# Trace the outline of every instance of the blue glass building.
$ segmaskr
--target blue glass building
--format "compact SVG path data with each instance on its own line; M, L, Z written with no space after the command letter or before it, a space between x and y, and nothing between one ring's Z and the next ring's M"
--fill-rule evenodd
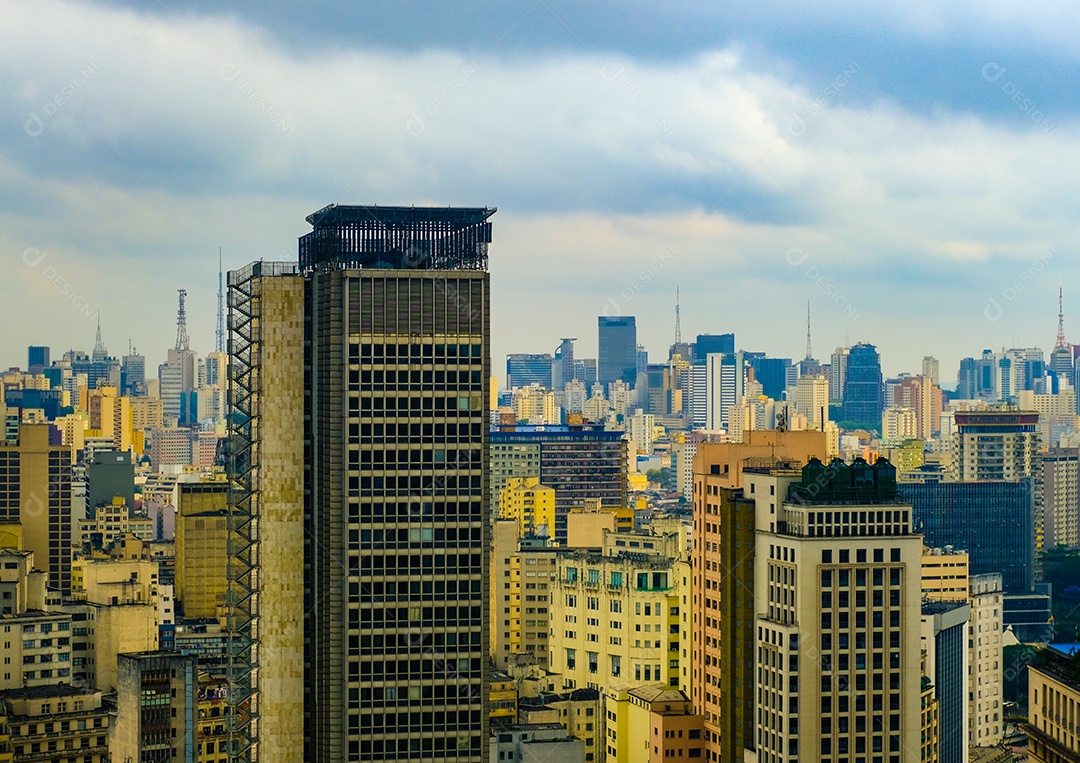
M1034 581L1034 496L1030 477L1016 481L989 481L900 483L899 490L903 501L912 504L915 526L923 532L926 545L932 547L952 546L969 552L971 575L998 572L1002 573L1004 592L1019 593L1030 591Z

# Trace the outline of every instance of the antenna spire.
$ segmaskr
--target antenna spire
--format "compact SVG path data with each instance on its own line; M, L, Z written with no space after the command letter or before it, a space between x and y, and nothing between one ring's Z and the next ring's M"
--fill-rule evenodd
M186 289L178 289L179 303L177 317L177 330L176 349L179 351L189 351L189 342L186 323L186 311L185 307L186 293Z
M811 344L811 325L810 302L809 300L807 303L807 325L806 348L806 359L809 360L813 359Z
M107 350L102 338L100 320L100 311L97 317L97 326L95 344L91 359L95 362L104 361L107 357Z
M217 353L223 353L225 350L225 334L223 281L222 258L222 250L219 246L219 264L218 283L217 306L216 348Z
M1063 289L1059 286L1059 302L1058 325L1058 329L1056 343L1056 349L1067 349L1067 342L1065 336L1063 321Z
M677 287L676 292L675 319L675 344L677 345L682 343L680 310L679 287Z

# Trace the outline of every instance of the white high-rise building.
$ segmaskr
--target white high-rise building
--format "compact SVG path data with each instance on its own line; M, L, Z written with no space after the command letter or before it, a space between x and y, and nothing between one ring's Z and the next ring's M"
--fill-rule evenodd
M846 379L848 360L850 352L850 347L839 347L832 353L828 377L829 387L829 400L838 401L842 400Z
M1075 548L1080 545L1080 463L1080 449L1074 448L1052 448L1042 456L1044 537L1045 548L1061 546Z
M918 436L918 422L915 411L910 408L887 408L883 411L882 424L882 440L889 443L899 443L907 439L912 439Z
M588 394L585 384L579 380L572 380L566 383L564 393L566 409L567 413L583 413L586 401L588 400Z
M828 379L823 375L812 375L799 378L794 388L794 394L789 398L793 403L794 410L808 419L808 428L812 429L823 430L825 424L828 420L829 388Z
M932 384L939 385L939 360L931 356L924 356L922 363L922 376L929 377Z
M169 348L166 363L160 365L158 373L159 389L158 393L162 403L164 421L172 425L190 423L197 416L197 412L191 408L193 402L191 393L197 389L197 366L195 353L190 350Z
M1041 442L1049 447L1058 445L1062 437L1076 430L1076 415L1077 397L1075 389L1070 385L1061 387L1057 393L1039 393L1029 390L1021 390L1018 396L1018 404L1021 410L1035 411L1039 412L1039 430Z
M654 432L655 418L653 414L647 414L639 411L628 420L628 432L630 439L635 444L638 455L652 455L654 447Z
M708 398L707 367L704 363L700 365L695 364L689 368L687 376L689 393L687 409L692 428L705 428L707 423L707 402Z
M706 369L706 428L713 431L726 429L728 408L737 403L745 393L746 370L743 351L730 354L724 353L712 353L707 356Z
M973 576L970 580L969 663L969 745L987 747L996 746L1002 741L1004 725L1003 690L1003 602L1002 579L1000 572Z

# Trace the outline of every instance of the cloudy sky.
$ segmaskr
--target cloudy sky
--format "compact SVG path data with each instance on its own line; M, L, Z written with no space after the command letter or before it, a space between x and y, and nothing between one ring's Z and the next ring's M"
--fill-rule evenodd
M1058 286L1065 288L1066 331L1080 343L1080 293L1075 182L1080 170L1077 82L1080 7L995 1L820 3L766 0L737 7L672 2L531 0L461 4L334 0L311 7L282 0L257 3L40 0L4 3L0 32L0 251L8 262L0 287L5 327L0 338L0 365L25 365L27 344L91 349L97 313L112 354L125 353L129 340L156 365L175 340L176 289L187 288L192 347L213 350L219 246L230 269L256 259L292 259L308 213L331 203L496 206L492 254L494 368L508 352L551 352L561 336L579 336L578 356L595 355L597 314L636 314L640 339L656 359L673 339L675 290L681 289L683 334L735 331L740 348L802 358L806 302L813 306L815 355L856 340L878 344L886 374L917 371L924 353L941 358L943 383L952 386L960 357L1007 346L1054 346Z

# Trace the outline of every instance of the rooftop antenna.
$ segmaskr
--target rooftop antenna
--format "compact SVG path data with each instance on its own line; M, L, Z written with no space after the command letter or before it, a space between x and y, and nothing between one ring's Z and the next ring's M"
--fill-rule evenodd
M1068 346L1066 340L1063 323L1063 310L1062 306L1063 294L1063 289L1059 286L1059 302L1058 325L1058 329L1055 349L1067 349Z
M806 348L806 360L810 360L813 359L811 345L811 326L810 303L808 299L807 306L807 325Z
M681 332L680 306L679 293L679 287L677 287L676 292L675 319L675 344L678 345L682 343Z
M218 283L217 306L216 348L217 353L223 353L225 350L225 335L223 281L222 258L222 250L219 246L219 264Z
M189 351L189 342L186 324L186 312L185 307L186 293L186 289L178 289L179 301L177 317L177 330L176 349L179 351Z

